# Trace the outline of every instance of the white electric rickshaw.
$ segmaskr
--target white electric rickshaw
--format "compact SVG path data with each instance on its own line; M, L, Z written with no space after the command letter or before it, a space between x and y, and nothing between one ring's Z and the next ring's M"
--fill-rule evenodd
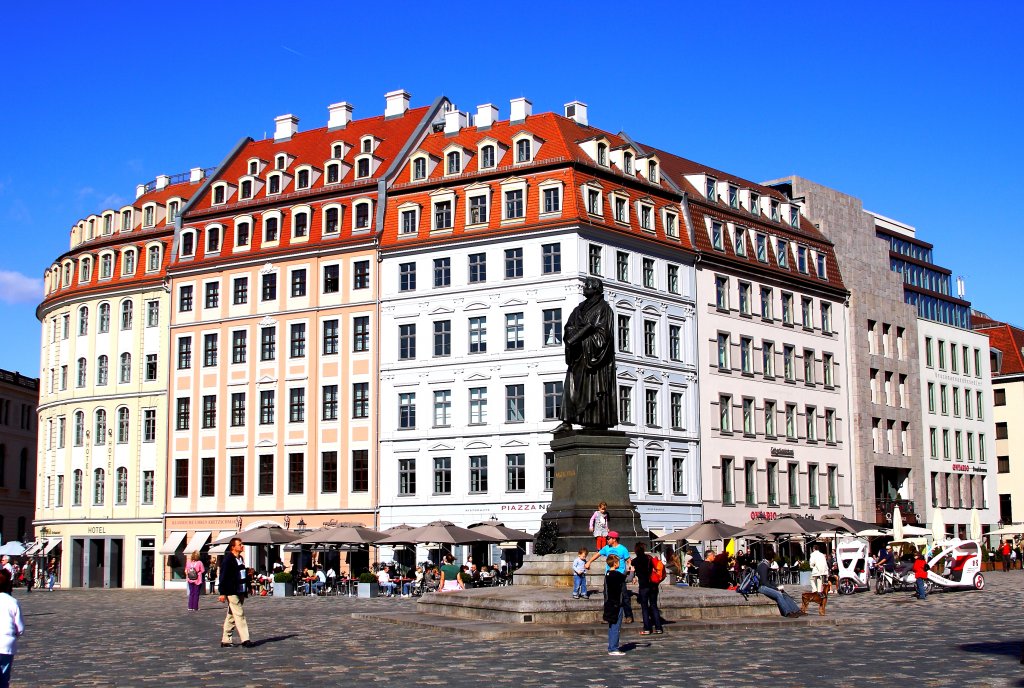
M869 547L867 540L854 537L844 537L839 539L836 548L839 585L838 592L843 595L848 595L858 591L869 589L869 574L867 562Z
M981 552L978 542L971 540L953 539L935 544L928 559L929 574L928 581L934 586L950 589L969 588L980 590L984 589L985 580L981 572Z

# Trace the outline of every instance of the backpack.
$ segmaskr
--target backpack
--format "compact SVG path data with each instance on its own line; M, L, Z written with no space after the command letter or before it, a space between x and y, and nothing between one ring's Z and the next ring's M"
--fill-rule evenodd
M197 569L193 568L189 568L186 572L186 576L187 580L192 581L198 581L199 577Z
M659 584L665 579L665 567L660 558L654 557L650 557L651 561L651 565L650 582L653 584Z
M760 581L756 570L751 569L744 577L735 591L747 598L746 597L757 592L760 586Z

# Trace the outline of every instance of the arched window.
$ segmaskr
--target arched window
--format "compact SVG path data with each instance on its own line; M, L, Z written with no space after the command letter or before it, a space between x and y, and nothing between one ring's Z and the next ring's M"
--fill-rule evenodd
M65 287L70 284L71 276L71 268L70 264L66 264L64 267L63 282Z
M86 283L91 280L91 272L92 266L91 259L87 257L81 259L80 282Z
M653 160L648 162L648 180L654 183L658 183L658 178L657 163Z
M107 421L106 411L103 409L97 409L95 413L94 436L94 444L98 446L106 445Z
M326 184L332 184L340 181L340 165L336 163L331 163L326 166Z
M481 150L481 160L480 165L481 169L491 168L495 166L495 147L492 145L486 145Z
M74 446L82 446L84 439L84 411L76 411L74 415Z
M82 502L83 488L83 472L80 468L73 471L73 487L72 502L73 506L81 506Z
M78 359L77 364L77 388L85 387L86 383L87 366L86 359L83 357Z
M452 151L447 154L447 174L457 174L461 172L461 154L457 151Z
M88 326L89 308L84 306L79 309L79 313L78 334L83 336L88 334Z
M97 358L96 385L101 386L108 384L108 376L109 370L108 355L102 355Z
M120 383L125 384L130 383L131 379L131 354L126 352L121 354L120 359Z
M121 330L128 330L132 328L133 320L133 302L129 300L124 300L121 305Z
M342 158L342 148L341 144L334 144L332 147L332 157L336 159Z
M105 485L105 471L101 468L96 468L94 472L94 484L93 505L104 505Z
M189 257L193 255L195 251L194 233L190 232L182 233L181 254L184 257Z
M634 174L633 165L633 156L630 152L626 152L623 157L623 161L624 172L631 175Z
M118 408L118 416L117 421L118 425L117 438L117 443L124 444L128 442L129 434L129 430L130 414L129 409L125 407Z
M359 178L365 178L370 176L370 160L367 158L362 158L357 161L357 167L356 176Z
M278 240L278 236L279 222L277 217L268 217L264 223L264 242L272 242Z
M215 226L207 229L207 244L206 249L207 253L219 252L220 246L220 228Z
M531 141L528 139L522 139L517 142L517 162L529 162L532 158L532 150Z
M98 327L98 331L101 333L109 332L110 326L110 321L111 309L109 303L104 302L100 304L99 308Z
M607 145L603 143L598 143L598 151L597 160L598 164L603 166L607 166L607 153L608 149Z
M325 214L325 223L324 234L330 234L337 233L339 230L339 209L335 207L326 209Z
M159 246L150 246L147 252L147 272L155 272L159 270L161 261L161 251Z
M123 505L127 503L128 495L128 475L127 468L123 467L119 467L116 471L116 504Z
M236 228L236 246L240 247L249 245L250 225L248 222L239 222Z
M123 267L123 273L127 276L134 275L136 270L136 252L133 250L129 250L124 252Z
M113 262L113 258L112 254L103 254L101 258L100 279L107 279L112 276Z
M299 212L294 215L293 235L296 237L305 237L308 233L309 214L305 212Z
M418 180L426 178L427 162L425 157L415 158L413 162L413 179Z

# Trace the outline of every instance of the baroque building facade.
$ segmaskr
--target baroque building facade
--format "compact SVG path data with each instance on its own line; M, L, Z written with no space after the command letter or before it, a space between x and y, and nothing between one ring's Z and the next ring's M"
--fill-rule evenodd
M32 523L34 518L36 473L37 421L37 409L39 390L39 379L24 376L17 372L0 369L0 542L5 543L12 540L24 542L33 539Z

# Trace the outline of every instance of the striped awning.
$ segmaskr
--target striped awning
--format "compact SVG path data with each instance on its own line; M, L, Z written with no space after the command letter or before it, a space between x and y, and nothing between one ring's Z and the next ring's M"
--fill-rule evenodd
M184 531L172 531L159 551L160 555L175 555L185 538L187 533Z
M62 544L62 538L57 537L55 538L48 538L48 540L44 551L44 555L47 555L57 547Z
M34 556L43 548L46 543L46 540L42 540L31 543L23 555L30 557Z
M213 545L209 548L208 553L211 556L221 556L227 551L228 543L223 543L225 544ZM220 531L213 540L218 541L224 538L235 534L236 531Z
M196 531L190 539L184 550L185 555L200 551L210 538L211 532L209 531Z

